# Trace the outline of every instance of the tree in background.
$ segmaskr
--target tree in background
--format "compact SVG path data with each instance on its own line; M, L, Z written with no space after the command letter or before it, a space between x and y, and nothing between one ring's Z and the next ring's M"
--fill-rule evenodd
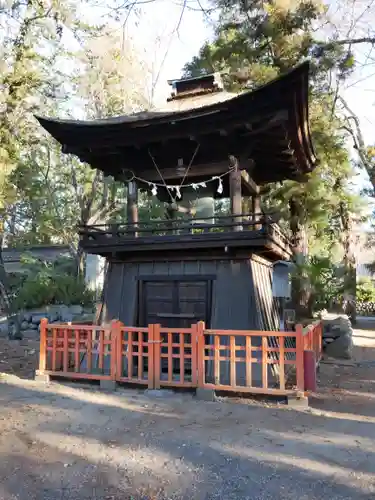
M58 144L38 127L34 127L29 145L13 174L12 178L17 188L19 200L13 205L12 226L8 240L10 245L26 245L32 243L62 243L68 245L77 263L80 279L84 275L85 257L78 245L77 225L105 223L110 217L115 220L126 212L123 201L125 197L124 186L110 178L104 178L101 173L80 162L74 157L62 155ZM51 101L46 104L46 114L55 115L71 114L74 109L79 109L80 117L90 119L106 117L143 110L147 104L147 91L144 86L147 81L147 69L140 61L130 41L124 49L123 41L103 27L92 27L92 32L86 27L85 34L76 51L64 54L71 67L71 72L67 89L69 100ZM37 147L30 147L30 143L36 143Z
M51 73L50 66L58 55L58 51L49 52L48 47L60 43L64 25L68 18L74 19L74 10L69 2L54 2L48 7L41 2L31 0L25 3L17 1L2 3L0 10L0 61L0 86L1 90L0 105L0 163L1 177L0 181L1 203L1 249L4 243L4 231L12 225L15 202L15 187L10 178L11 175L24 160L26 148L33 144L33 126L30 113L47 93L56 93L57 73ZM0 285L3 307L9 316L11 310L3 262L0 258Z
M227 88L238 92L255 88L298 64L307 57L311 59L310 124L319 165L306 182L301 184L290 181L272 186L264 197L264 203L278 207L291 234L295 261L302 265L308 250L313 254L325 253L332 255L337 239L341 235L345 250L344 260L347 264L350 279L355 281L350 243L351 221L361 213L357 197L350 190L350 179L354 174L346 141L345 120L337 109L337 83L346 79L352 72L355 66L354 56L349 44L338 41L326 41L318 39L315 30L316 23L324 19L325 9L312 1L284 2L266 2L255 0L244 2L237 0L217 0L216 5L220 13L215 39L202 47L198 56L185 66L185 76L194 75L215 71L224 72ZM309 300L309 291L302 274L293 279L293 303L300 314L305 313Z

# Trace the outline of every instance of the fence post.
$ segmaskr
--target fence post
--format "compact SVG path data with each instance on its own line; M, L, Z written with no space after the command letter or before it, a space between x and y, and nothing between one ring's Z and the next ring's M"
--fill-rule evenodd
M321 320L318 327L318 331L317 336L318 334L318 350L317 357L316 361L319 363L321 359L322 355L322 347L323 329L323 321Z
M304 390L309 391L316 392L317 385L316 374L316 356L314 350L305 350L303 354L304 358Z
M149 326L149 332L152 332L152 340L150 346L153 352L152 360L152 364L149 368L149 388L160 389L160 385L161 355L161 336L160 332L161 324L154 324ZM152 378L150 380L150 373Z
M47 363L47 331L48 319L46 318L42 318L40 324L40 345L39 368L39 374L43 374L45 372Z
M303 328L301 324L297 324L296 327L296 386L298 391L304 391L304 347Z
M121 329L123 325L119 320L112 320L110 326L111 353L110 358L110 375L112 380L115 381L117 377L121 377L122 363L122 334Z
M198 374L197 387L199 388L203 388L205 383L205 339L204 334L205 328L205 324L203 321L199 321L196 326L197 350L197 376Z

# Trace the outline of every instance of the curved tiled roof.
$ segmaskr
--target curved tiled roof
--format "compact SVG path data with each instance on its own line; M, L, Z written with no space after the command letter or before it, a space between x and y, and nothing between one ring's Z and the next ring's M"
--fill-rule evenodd
M92 121L61 120L37 117L40 123L63 147L64 152L75 154L82 160L110 175L120 178L123 171L129 169L139 175L151 166L147 152L151 147L161 167L176 164L176 157L191 155L192 140L202 145L196 160L198 165L225 160L229 154L251 158L255 167L251 174L255 181L261 184L286 179L297 179L312 170L316 162L309 129L308 116L308 85L309 63L307 62L256 90L235 95L225 92L220 92L170 101L160 110L146 112Z

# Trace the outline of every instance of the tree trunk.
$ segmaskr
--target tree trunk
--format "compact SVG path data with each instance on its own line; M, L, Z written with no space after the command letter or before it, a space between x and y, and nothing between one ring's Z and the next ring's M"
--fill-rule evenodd
M343 261L345 273L344 276L344 285L343 304L342 304L344 312L349 316L353 324L356 322L356 262L353 245L352 236L352 220L349 212L345 204L341 201L339 209L342 228L342 241L344 252Z
M85 279L86 267L86 254L81 247L78 247L77 254L77 276L78 280L83 280Z
M303 208L301 202L296 199L291 199L289 203L290 215L290 221L289 223L292 236L292 244L293 260L297 267L297 271L292 278L292 288L291 292L292 298L292 304L298 318L307 317L311 308L310 292L305 273L303 272L302 268L306 261L307 251L307 240L305 227L302 223L303 217Z

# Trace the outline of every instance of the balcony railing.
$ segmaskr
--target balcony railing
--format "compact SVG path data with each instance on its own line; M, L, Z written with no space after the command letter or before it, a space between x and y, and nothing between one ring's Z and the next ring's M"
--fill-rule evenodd
M254 239L267 238L284 248L289 248L289 240L282 232L270 215L252 213L248 214L215 216L211 218L199 218L164 220L152 220L133 223L113 223L84 226L79 226L79 233L84 244L96 244L109 245L116 241L125 244L155 241L202 240L206 239L213 240L225 239L229 237L235 239Z

